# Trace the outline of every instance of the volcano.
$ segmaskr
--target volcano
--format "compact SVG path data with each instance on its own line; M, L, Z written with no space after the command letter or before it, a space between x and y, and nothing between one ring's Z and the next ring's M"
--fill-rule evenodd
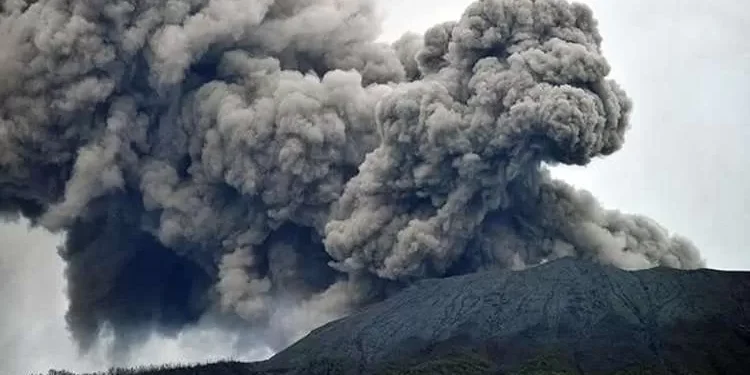
M662 268L631 272L582 260L562 259L520 272L508 271L493 271L439 280L425 280L384 302L318 329L271 360L270 367L299 366L307 361L324 359L355 363L363 370L396 363L401 367L423 366L431 362L450 364L447 358L474 361L489 372L518 370L540 361L543 369L558 370L560 366L575 373L615 373L632 369L638 373L745 373L750 367L750 273L706 270L684 271Z
M497 270L449 278L423 280L388 299L321 327L267 361L253 364L226 363L188 369L155 370L144 374L446 374L744 374L750 366L750 272L729 272L703 269L689 271L661 268L637 271L628 271L579 259L564 258L521 271Z

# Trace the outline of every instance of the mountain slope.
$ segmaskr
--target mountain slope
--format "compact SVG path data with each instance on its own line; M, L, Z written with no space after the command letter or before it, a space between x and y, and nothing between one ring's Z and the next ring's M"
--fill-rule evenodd
M493 368L509 370L520 368L542 358L553 358L579 372L590 373L623 371L632 368L648 368L658 372L693 372L743 373L750 363L750 273L705 270L687 271L663 269L629 272L580 260L563 259L521 272L494 271L447 279L423 281L384 302L358 313L320 328L267 362L268 369L297 367L314 358L356 363L359 369L374 369L395 361L401 363L410 358L445 357L461 352L486 360Z

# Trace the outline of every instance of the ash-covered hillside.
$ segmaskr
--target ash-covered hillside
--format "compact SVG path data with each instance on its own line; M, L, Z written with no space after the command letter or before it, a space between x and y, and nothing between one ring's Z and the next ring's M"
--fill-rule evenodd
M750 367L750 272L684 271L663 268L630 272L575 259L562 259L521 272L493 271L440 280L424 280L388 300L344 319L324 326L273 358L269 363L273 368L299 364L312 359L339 359L353 362L368 369L392 362L408 362L413 358L446 358L462 353L473 353L488 361L489 369L512 370L537 358L553 356L580 373L606 373L635 369L648 369L657 373L745 373Z
M750 365L750 272L726 272L710 270L683 271L663 268L631 272L576 259L562 259L523 271L498 270L445 279L423 280L385 301L322 327L266 362L253 364L231 363L186 369L161 370L142 374L549 374L745 374Z

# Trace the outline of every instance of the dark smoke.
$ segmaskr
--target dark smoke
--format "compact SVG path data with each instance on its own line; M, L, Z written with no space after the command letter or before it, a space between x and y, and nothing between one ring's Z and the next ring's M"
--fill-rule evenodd
M622 148L631 105L623 90L606 78L611 68L601 54L598 27L588 7L559 0L479 0L458 21L436 25L422 37L409 33L391 46L374 42L379 33L377 13L371 0L3 0L0 29L0 211L22 214L38 225L67 234L60 255L67 261L68 325L83 350L91 347L104 329L111 329L123 347L155 329L168 335L208 315L270 329L281 347L301 331L347 311L351 307L376 300L419 278L448 276L491 267L523 267L566 256L585 257L629 269L665 265L690 269L703 264L694 246L645 218L602 209L591 195L550 178L545 166L558 163L581 165Z

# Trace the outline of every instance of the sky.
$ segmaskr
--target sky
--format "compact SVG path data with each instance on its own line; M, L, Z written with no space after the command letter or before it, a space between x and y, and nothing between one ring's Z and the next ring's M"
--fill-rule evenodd
M750 106L745 103L750 96L750 45L744 38L746 26L750 25L750 3L733 0L631 0L627 1L587 0L599 20L604 42L604 54L614 69L612 75L625 89L634 102L632 125L623 150L586 167L554 168L555 175L592 192L606 207L650 216L672 231L687 236L699 247L709 268L750 270L750 254L745 246L750 242L750 194L749 160L745 145L750 141ZM79 359L65 329L64 315L66 303L64 295L63 266L55 253L60 238L38 229L29 229L23 221L0 225L0 295L10 296L0 311L0 353L9 353L9 359L0 364L0 374L42 372L51 367L82 371L106 368L106 353L96 352L86 358ZM199 361L216 359L229 353L239 359L252 360L268 356L270 352L231 353L231 341L223 333L197 327L175 339L155 338L136 353L139 363ZM379 0L385 16L381 40L392 41L407 31L421 32L437 22L456 19L471 0Z

